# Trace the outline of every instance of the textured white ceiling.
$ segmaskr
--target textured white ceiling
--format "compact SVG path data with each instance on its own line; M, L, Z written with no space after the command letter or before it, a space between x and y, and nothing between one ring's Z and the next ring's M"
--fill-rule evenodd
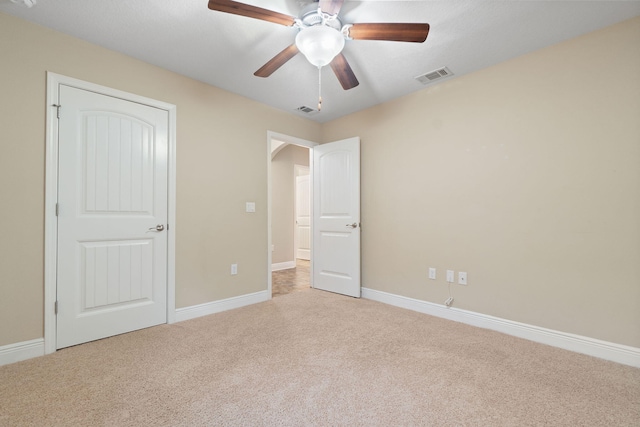
M424 88L414 77L447 65L457 77L509 59L640 15L640 1L519 1L455 0L433 1L346 1L341 12L342 23L385 22L428 22L431 26L429 37L424 44L371 41L348 41L343 52L360 82L359 86L346 92L342 89L330 68L323 68L323 111L310 116L294 111L301 105L316 108L318 92L318 71L299 54L267 79L254 77L252 73L293 41L297 30L268 22L212 11L207 8L207 0L40 0L31 8L0 0L0 11L37 23L289 112L325 122ZM295 16L309 0L246 0L243 2Z

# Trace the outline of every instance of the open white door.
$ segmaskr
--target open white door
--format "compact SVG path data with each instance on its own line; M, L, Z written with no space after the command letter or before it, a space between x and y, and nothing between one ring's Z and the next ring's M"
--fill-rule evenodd
M360 140L358 136L350 139L319 145L313 148L313 242L313 287L319 289L356 297L361 296L360 269Z
M60 85L61 113L59 123L59 190L57 294L58 307L57 326L57 349L167 322L167 248L168 186L168 111L68 86Z

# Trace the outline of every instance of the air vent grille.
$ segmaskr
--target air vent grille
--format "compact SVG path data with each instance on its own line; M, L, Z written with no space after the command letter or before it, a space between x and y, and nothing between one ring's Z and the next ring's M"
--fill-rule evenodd
M310 107L306 106L301 106L297 108L296 107L296 111L304 113L308 115L318 114L318 111Z
M443 78L452 76L454 74L446 67L441 68L416 77L416 81L417 80L426 85L432 82Z

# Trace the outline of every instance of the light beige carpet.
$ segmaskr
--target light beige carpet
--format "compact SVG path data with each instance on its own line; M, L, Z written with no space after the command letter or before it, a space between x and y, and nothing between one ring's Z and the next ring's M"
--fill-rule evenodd
M59 351L54 354L0 368L0 425L5 426L365 426L640 426L640 370L371 301L354 299L311 289L282 296L264 303L172 325L164 325Z

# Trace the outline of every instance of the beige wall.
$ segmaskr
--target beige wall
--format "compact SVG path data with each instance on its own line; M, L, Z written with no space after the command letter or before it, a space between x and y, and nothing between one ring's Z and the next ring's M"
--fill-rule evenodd
M177 304L178 308L267 289L266 132L270 130L307 139L329 141L357 135L362 137L363 286L438 303L447 299L444 269L468 271L469 287L454 286L455 307L600 339L640 347L640 29L639 18L444 83L322 126L88 43L0 14L0 125L3 151L0 157L0 227L0 345L43 337L43 271L45 71L51 71L178 105L177 250ZM257 214L244 214L245 201L256 201ZM428 266L438 267L438 281L426 280ZM239 276L228 275L231 262L239 263Z
M2 132L2 154L0 158L0 224L2 231L0 242L0 345L43 337L43 255L45 144L45 82L47 70L177 105L177 215L176 293L177 307L184 307L267 289L267 206L266 159L268 130L313 140L320 138L320 125L105 49L0 13L0 128ZM245 201L256 201L257 214L245 214ZM239 274L232 277L229 273L231 262L238 262Z
M295 200L295 186L294 165L309 166L309 149L304 147L289 145L279 151L273 159L272 166L272 243L275 247L272 257L272 263L295 261L294 244Z
M362 286L441 304L446 300L445 269L468 272L468 286L453 286L454 307L640 348L640 17L618 25L574 39L334 121L323 125L323 142L358 135L362 137ZM427 267L438 268L438 281L427 280Z

